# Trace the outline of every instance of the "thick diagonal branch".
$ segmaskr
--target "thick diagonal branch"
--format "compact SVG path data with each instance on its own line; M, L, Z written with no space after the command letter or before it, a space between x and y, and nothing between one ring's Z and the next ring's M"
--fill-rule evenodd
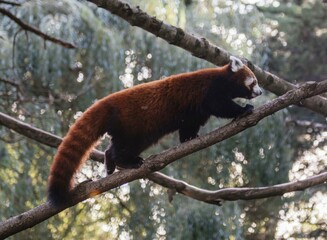
M220 66L229 62L230 53L225 50L224 49L214 45L204 38L200 38L186 32L182 29L163 22L149 15L138 7L134 7L120 0L87 0L93 3L99 7L105 9L127 21L133 26L139 27L149 32L173 45L177 46L188 51L193 55L199 58L204 59L216 65ZM278 95L282 95L288 91L295 88L296 86L282 79L275 75L265 71L248 61L244 60L257 77L262 87ZM315 97L302 101L299 105L304 106L327 117L327 99L321 96L315 96Z
M233 121L226 125L210 133L174 147L157 155L150 156L139 169L130 169L122 170L100 180L86 183L78 185L72 192L72 201L71 205L56 209L48 202L36 208L9 219L0 223L0 238L4 238L23 230L31 227L41 222L67 208L76 204L88 198L102 193L126 183L149 176L153 172L161 169L180 158L228 138L250 127L255 125L263 118L272 114L277 111L286 107L291 104L294 104L308 97L327 92L327 80L320 83L308 83L297 89L295 89L256 109L252 114Z

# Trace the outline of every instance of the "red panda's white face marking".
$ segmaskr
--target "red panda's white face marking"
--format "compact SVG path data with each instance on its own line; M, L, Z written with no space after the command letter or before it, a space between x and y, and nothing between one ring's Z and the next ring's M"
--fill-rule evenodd
M248 77L246 78L244 83L247 88L251 91L251 96L249 97L254 98L262 94L262 91L258 84L257 80L254 76L252 77Z
M255 79L252 77L247 77L244 83L246 84L244 85L250 89L250 86L254 83Z

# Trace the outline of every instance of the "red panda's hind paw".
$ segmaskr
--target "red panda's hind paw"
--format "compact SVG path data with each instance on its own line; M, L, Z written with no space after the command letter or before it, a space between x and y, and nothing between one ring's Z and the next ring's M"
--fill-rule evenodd
M141 157L137 156L138 157L135 157L132 161L124 163L116 163L116 164L119 168L130 169L136 169L141 167L144 161L143 160Z
M110 160L106 159L105 160L105 167L107 175L111 175L115 170L116 169L116 165L113 160L109 159Z

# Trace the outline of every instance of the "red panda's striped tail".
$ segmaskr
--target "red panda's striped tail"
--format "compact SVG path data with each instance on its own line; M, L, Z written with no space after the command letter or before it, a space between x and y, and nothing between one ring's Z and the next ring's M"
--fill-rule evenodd
M105 132L105 122L107 119L107 111L104 112L100 110L103 109L99 103L96 103L85 112L70 129L60 145L56 154L50 171L50 175L48 181L48 198L51 203L56 206L62 206L70 202L70 191L73 186L73 176L87 157L92 148L98 140Z

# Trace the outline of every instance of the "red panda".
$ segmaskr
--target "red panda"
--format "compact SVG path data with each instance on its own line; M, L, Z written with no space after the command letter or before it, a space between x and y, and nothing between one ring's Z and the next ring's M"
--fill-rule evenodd
M48 183L48 195L50 202L57 206L64 204L69 200L69 193L73 185L72 181L74 175L87 156L97 140L107 132L111 137L111 144L105 152L105 162L107 174L112 174L117 166L124 168L136 168L143 164L139 154L167 134L178 130L181 143L197 137L200 126L204 125L211 115L221 118L235 118L253 111L253 106L248 104L244 107L238 105L231 99L238 98L252 99L262 93L255 76L251 70L235 57L231 57L229 64L219 68L210 68L171 76L164 79L142 84L109 95L98 101L89 108L83 114L70 129L60 145L54 159L50 172Z

